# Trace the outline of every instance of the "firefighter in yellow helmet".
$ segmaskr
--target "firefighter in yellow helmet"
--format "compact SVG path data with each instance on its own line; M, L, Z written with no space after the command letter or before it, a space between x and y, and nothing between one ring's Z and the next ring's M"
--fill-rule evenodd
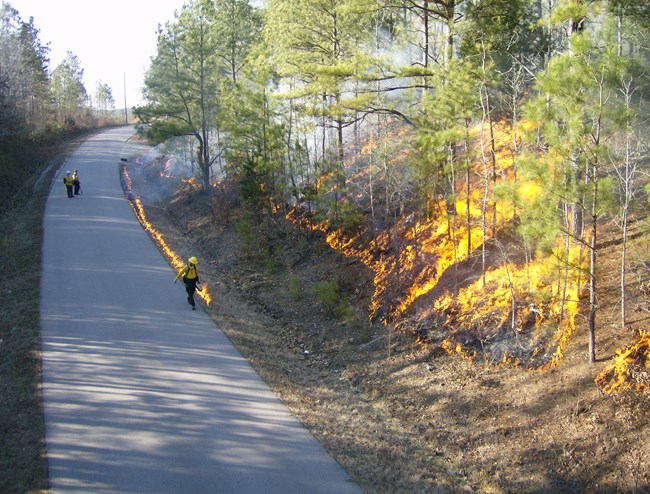
M188 304L192 305L192 310L195 310L195 306L194 293L197 288L197 284L200 284L197 266L197 258L193 256L189 258L188 262L178 273L175 278L174 283L180 278L182 278L186 288Z
M73 191L73 179L70 174L70 171L67 171L66 174L63 179L63 183L65 184L68 198L74 198Z

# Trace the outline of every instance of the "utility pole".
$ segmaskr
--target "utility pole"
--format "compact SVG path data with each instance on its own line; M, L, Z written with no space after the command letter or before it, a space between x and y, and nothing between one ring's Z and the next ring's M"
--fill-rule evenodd
M125 120L125 124L128 124L128 111L127 107L126 88L126 79L125 72L123 72L124 88L124 104Z

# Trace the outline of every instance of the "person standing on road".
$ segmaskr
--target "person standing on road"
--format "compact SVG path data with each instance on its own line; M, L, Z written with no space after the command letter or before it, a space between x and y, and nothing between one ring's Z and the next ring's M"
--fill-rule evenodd
M197 266L197 258L193 256L189 258L188 263L178 273L175 278L174 283L176 283L178 279L182 277L184 283L186 288L188 304L192 305L192 310L195 310L195 306L194 293L197 288L197 284L200 284Z
M78 170L75 169L72 176L74 188L74 195L79 195L80 193L80 182L78 174Z
M63 179L63 183L65 184L68 198L74 198L73 191L73 187L74 183L73 179L70 174L70 173L69 169L66 173L65 177Z

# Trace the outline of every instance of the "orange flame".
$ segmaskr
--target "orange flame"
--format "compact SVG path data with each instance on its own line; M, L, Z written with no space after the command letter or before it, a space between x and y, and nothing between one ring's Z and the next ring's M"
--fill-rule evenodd
M170 172L170 166L172 161L172 157L168 157L164 163L160 172L160 177L167 178L171 177L172 176Z
M489 269L472 281L460 272L459 289L447 284L453 293L437 293L441 279L476 253L494 232L482 227L486 218L490 221L495 218L494 230L500 231L509 226L516 214L514 201L510 200L496 200L493 188L499 181L510 186L514 175L514 161L511 147L514 138L512 130L503 122L495 128L496 176L483 177L487 167L480 163L473 164L480 175L468 198L465 184L459 183L450 204L442 199L431 203L431 217L426 219L402 218L390 229L374 235L370 241L362 242L367 236L361 232L347 236L343 230L333 229L327 219L318 221L297 209L287 212L286 217L301 227L322 231L329 246L349 257L356 257L374 273L374 291L369 307L370 320L395 321L401 328L409 311L408 321L414 326L432 325L450 335L443 340L442 347L449 352L473 359L477 353L466 343L484 338L492 338L503 328L509 328L519 345L530 344L524 353L528 364L543 370L555 366L562 357L575 326L581 280L578 274L584 263L578 247L571 247L568 252L559 238L553 255L517 263L504 255L500 266ZM516 188L517 195L524 204L531 204L545 185L518 177ZM368 179L365 169L354 171L352 158L346 184L350 199L363 188L363 181ZM499 348L498 361L517 365L521 358ZM569 265L576 267L571 273L559 275L558 260L569 259ZM362 149L361 156L368 155L381 145L372 137ZM454 332L470 335L464 340L454 338ZM326 176L317 183L319 187L326 186ZM418 341L425 343L427 339L418 334Z
M166 242L162 233L155 229L151 223L147 219L142 202L139 196L132 195L132 183L126 167L122 165L122 175L124 179L127 197L136 217L146 232L150 235L161 251L165 255L172 266L178 271L185 265L184 261L177 253L172 250ZM203 299L208 306L212 303L212 298L207 284L203 284L202 290L196 292L199 298Z
M605 368L597 377L595 380L599 387L609 394L616 394L631 389L638 391L650 390L650 330L640 332L635 342L629 345L625 348L617 351L612 363Z

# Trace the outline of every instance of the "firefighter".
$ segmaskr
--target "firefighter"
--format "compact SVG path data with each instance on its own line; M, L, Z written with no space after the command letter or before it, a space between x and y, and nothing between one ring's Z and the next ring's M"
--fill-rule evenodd
M74 185L73 179L70 174L70 173L69 169L66 173L65 177L63 179L63 183L65 184L68 198L74 198L73 191L73 183Z
M74 195L79 195L80 193L80 182L78 174L78 170L75 169L72 176L74 188Z
M197 284L200 284L197 266L197 258L193 256L188 259L188 263L179 271L175 278L174 283L176 283L178 279L182 277L184 283L186 288L188 304L192 305L192 310L195 310L195 306L194 293L197 288Z

